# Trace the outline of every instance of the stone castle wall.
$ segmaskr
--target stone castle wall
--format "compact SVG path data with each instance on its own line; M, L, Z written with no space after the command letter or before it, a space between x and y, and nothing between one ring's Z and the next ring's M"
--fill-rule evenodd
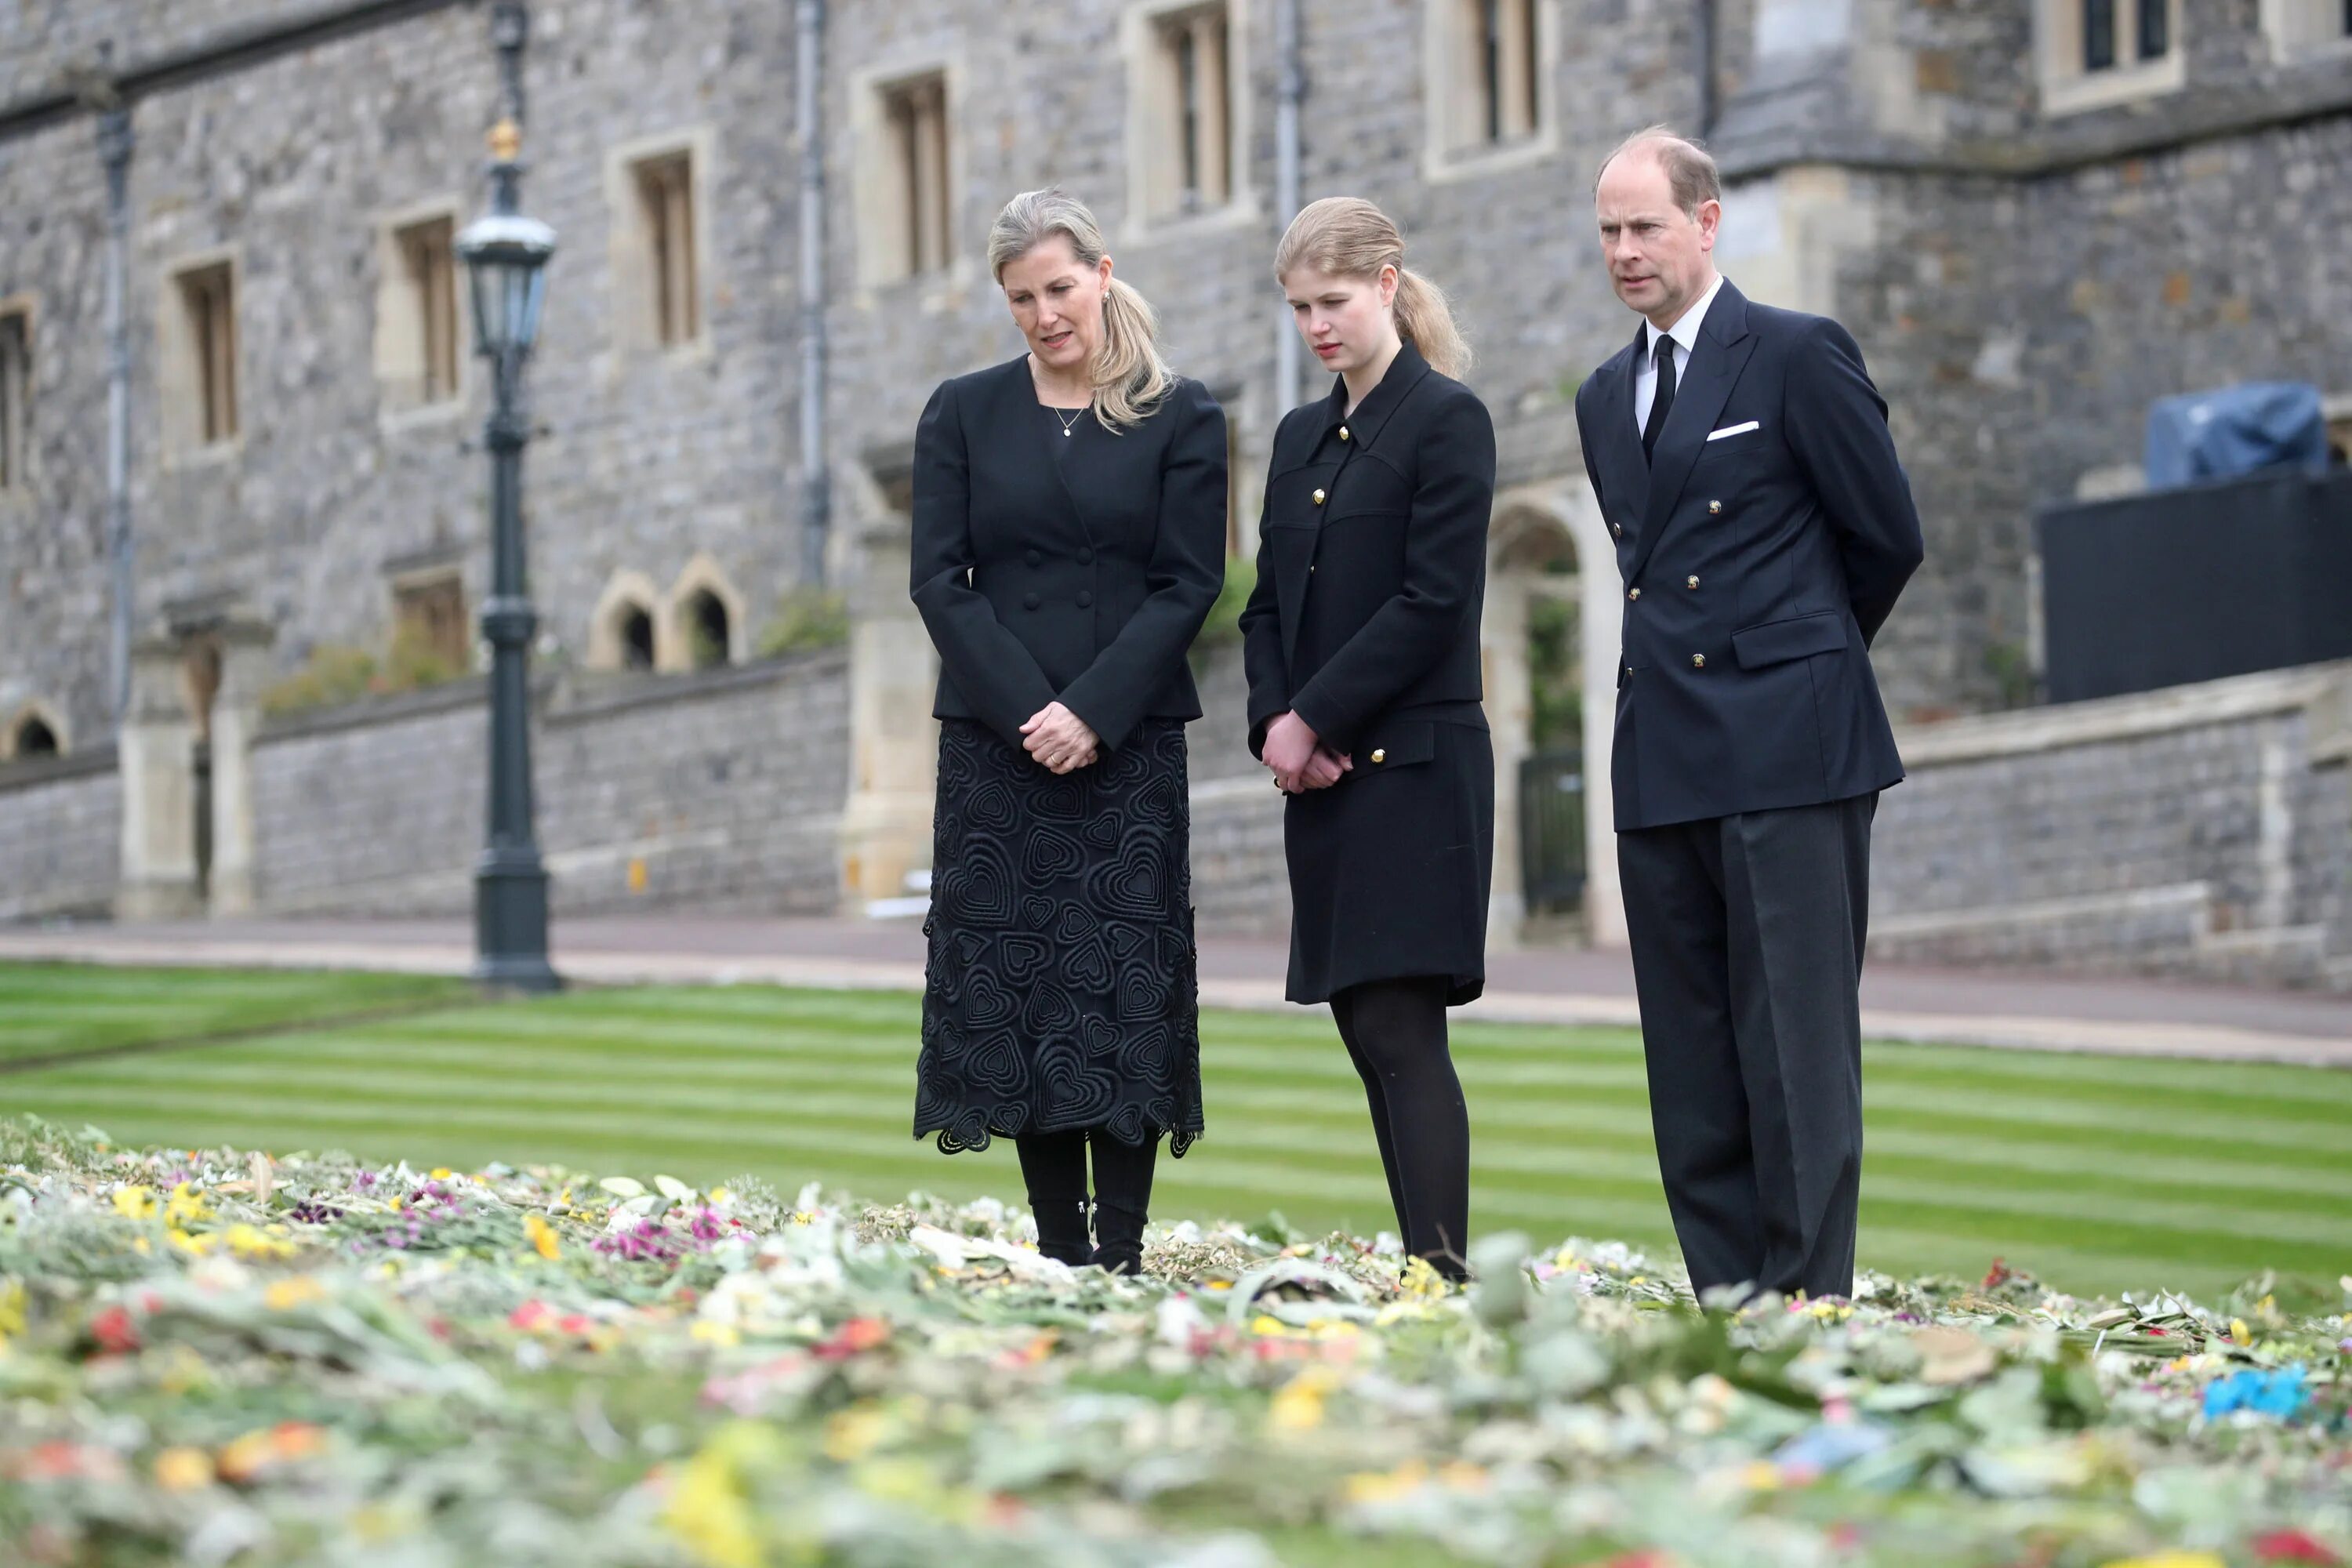
M748 913L828 912L836 903L835 833L847 781L846 667L840 654L824 653L695 676L594 683L543 701L533 738L539 836L559 913L646 907ZM488 718L478 684L321 712L267 728L254 748L257 903L263 910L392 914L455 913L471 907L473 866L482 843ZM642 867L643 885L632 886L631 865Z
M111 746L100 746L71 758L16 763L0 768L0 921L103 913L111 909L118 886L122 821L121 790Z

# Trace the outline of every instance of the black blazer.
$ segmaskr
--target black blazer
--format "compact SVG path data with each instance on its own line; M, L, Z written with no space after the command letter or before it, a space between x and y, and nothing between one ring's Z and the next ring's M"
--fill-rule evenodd
M1378 723L1391 720L1444 720L1483 727L1479 630L1496 458L1492 423L1485 405L1463 384L1436 372L1409 342L1350 417L1342 380L1326 399L1291 410L1276 431L1260 530L1257 582L1243 615L1251 750L1259 753L1271 719L1291 710L1337 752L1352 753Z
M1584 460L1626 584L1612 768L1615 826L1623 830L1851 798L1896 784L1904 773L1866 650L1924 555L1919 520L1877 395L1853 339L1835 321L1752 304L1726 280L1709 308L1651 462L1644 461L1632 401L1643 333L1581 384L1574 401Z
M911 595L942 659L934 716L979 719L1018 748L1021 724L1057 698L1115 751L1144 717L1195 720L1202 711L1185 655L1222 587L1226 531L1227 453L1223 412L1199 383L1180 379L1141 424L1116 436L1087 413L1067 437L1037 399L1025 357L940 384L919 422L913 472Z

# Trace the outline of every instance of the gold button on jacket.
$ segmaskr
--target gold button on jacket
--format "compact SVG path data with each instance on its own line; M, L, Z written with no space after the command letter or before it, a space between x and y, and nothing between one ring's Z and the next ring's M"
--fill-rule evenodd
M1695 574L1686 577L1686 588L1696 590L1700 584L1700 578Z
M1343 442L1350 441L1351 437L1349 428L1343 425L1339 428L1338 435Z
M1706 659L1704 654L1693 654L1692 658L1692 663L1695 668L1704 668L1706 665Z
M1370 754L1371 761L1376 763L1385 763L1385 750L1381 748L1375 748Z
M1313 503L1319 506L1325 503L1327 497L1327 491L1318 488L1312 494Z
M1638 601L1641 597L1642 590L1637 586L1629 589L1628 596L1629 600Z

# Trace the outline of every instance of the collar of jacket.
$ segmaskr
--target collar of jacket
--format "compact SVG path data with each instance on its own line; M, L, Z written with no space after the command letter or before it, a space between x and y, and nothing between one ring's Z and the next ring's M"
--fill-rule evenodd
M1407 393L1433 370L1412 343L1406 342L1380 381L1350 416L1346 412L1348 393L1344 377L1338 377L1324 407L1324 433L1344 423L1349 426L1351 443L1360 446L1371 444Z

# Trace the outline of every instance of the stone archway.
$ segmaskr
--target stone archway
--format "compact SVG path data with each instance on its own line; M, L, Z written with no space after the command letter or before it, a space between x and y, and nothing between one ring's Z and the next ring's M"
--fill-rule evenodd
M706 552L698 552L685 565L664 600L656 634L656 668L667 672L690 670L741 661L749 653L748 619L743 597L714 558Z
M1528 916L1519 858L1519 763L1532 753L1533 696L1528 638L1530 605L1542 595L1567 593L1576 606L1581 692L1586 877L1582 912L1585 941L1597 947L1623 947L1626 938L1616 867L1609 784L1622 610L1613 548L1588 485L1578 479L1516 487L1497 494L1490 537L1489 571L1482 634L1488 710L1494 731L1496 769L1496 833L1494 900L1489 926L1498 945L1515 942Z
M642 572L625 568L614 573L592 614L586 666L597 670L650 670L656 668L658 650L656 620L661 596L651 579Z

